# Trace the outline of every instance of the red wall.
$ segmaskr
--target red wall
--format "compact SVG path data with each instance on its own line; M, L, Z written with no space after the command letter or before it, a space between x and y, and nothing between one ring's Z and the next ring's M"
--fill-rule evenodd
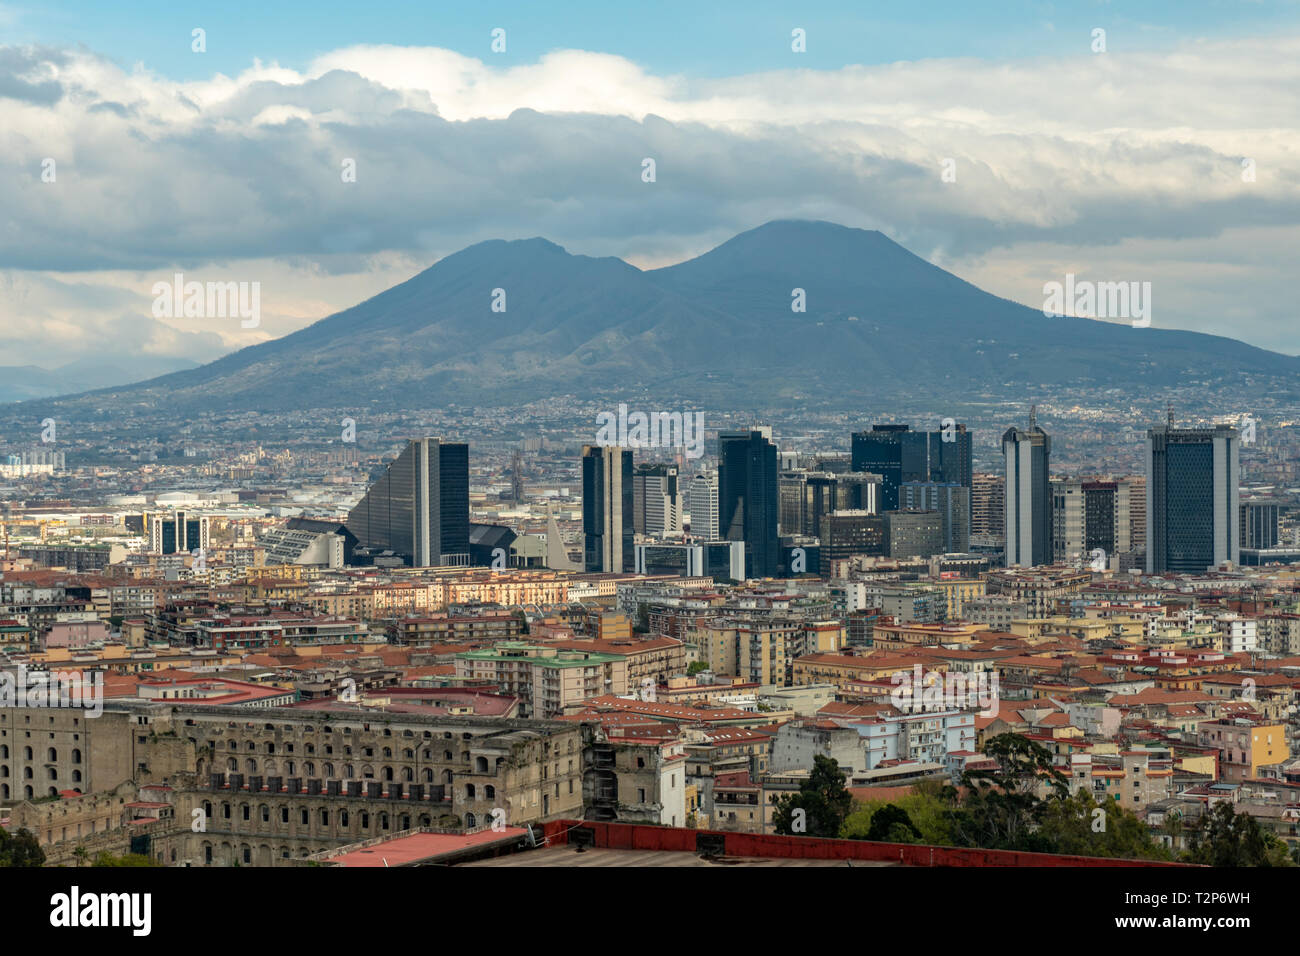
M634 850L696 852L696 834L708 833L725 838L725 854L734 857L820 858L895 862L910 866L948 866L957 867L1002 866L1105 867L1182 866L1186 864L993 850L898 844L861 841L698 830L657 826L568 820L546 823L544 829L548 845L567 844L570 829L582 827L595 831L597 848Z

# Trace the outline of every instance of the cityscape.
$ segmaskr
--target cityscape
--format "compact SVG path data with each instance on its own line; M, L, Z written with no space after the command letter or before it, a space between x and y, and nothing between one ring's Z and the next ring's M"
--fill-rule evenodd
M1014 906L1033 898L1035 870L1074 880L1098 928L1251 929L1300 863L1300 358L1288 278L1297 243L1295 113L1243 106L1262 77L1296 79L1294 7L1262 2L1229 25L1218 6L977 12L942 2L943 31L903 13L735 8L734 43L701 47L711 15L672 7L686 36L670 53L671 26L585 10L545 24L522 5L432 14L400 1L293 32L293 11L161 11L139 2L140 35L128 36L93 5L68 0L43 11L0 3L0 135L26 178L1 187L12 227L0 245L0 866L40 871L35 922L170 937L168 895L191 891L169 868L274 873L276 892L307 902L327 870L366 868L574 869L867 868L881 893L920 870L972 918L984 911L972 867L999 867ZM1050 105L1104 84L1115 112L1049 119ZM889 52L848 47L836 27L887 32ZM1186 73L1209 35L1228 65ZM1170 105L1132 105L1153 75ZM415 905L428 891L408 880L389 902ZM242 13L258 22L255 41L235 36Z

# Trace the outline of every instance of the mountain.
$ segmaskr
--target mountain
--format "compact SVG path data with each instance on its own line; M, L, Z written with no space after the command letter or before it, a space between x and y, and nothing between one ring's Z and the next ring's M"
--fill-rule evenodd
M133 385L58 401L58 405L106 407L144 402L164 407L269 410L356 407L375 402L397 409L456 404L503 405L563 394L667 397L682 405L816 399L840 403L922 390L1086 386L1102 389L1226 383L1294 383L1300 360L1217 336L1078 318L1045 318L1041 312L991 295L909 252L882 234L823 222L775 221L744 233L693 260L646 272L617 259L572 255L545 239L482 242L456 253L390 290L287 336L236 352L206 365ZM806 313L791 311L793 289L805 290ZM505 292L505 311L491 310L496 288Z
M95 359L81 359L50 370L35 365L0 367L0 403L56 396L68 393L68 383L76 383L77 387L97 389L123 385L179 370L197 368L199 364L189 359L133 356L106 356Z

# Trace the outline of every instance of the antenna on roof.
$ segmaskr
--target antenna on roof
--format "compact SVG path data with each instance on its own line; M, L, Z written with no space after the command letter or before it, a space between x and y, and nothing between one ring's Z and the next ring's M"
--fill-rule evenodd
M1171 402L1167 407L1167 425L1171 430L1174 426L1174 409Z
M1029 425L1031 429L1037 426L1037 405L1031 405L1029 417Z

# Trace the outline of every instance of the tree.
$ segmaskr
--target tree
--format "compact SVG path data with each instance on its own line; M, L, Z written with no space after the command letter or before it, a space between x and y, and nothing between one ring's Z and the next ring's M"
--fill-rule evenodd
M815 755L813 768L807 780L801 782L799 792L782 797L777 802L773 817L775 830L778 834L826 837L838 837L844 822L852 806L853 800L844 783L844 776L835 760L821 755Z
M952 815L957 805L956 789L936 781L926 780L913 785L911 793L892 801L868 800L855 804L852 812L845 822L840 835L846 838L870 840L879 838L871 835L878 815L887 807L895 807L905 815L917 832L915 836L907 839L892 839L888 842L915 842L931 845L954 845L951 824Z
M887 804L872 815L870 827L865 839L872 841L900 843L914 843L920 840L921 832L915 825L906 811L894 804Z
M709 666L705 661L695 661L688 664L687 676L693 676L699 672L707 670Z
M78 846L73 850L73 855L77 862L77 866L79 867L83 865L89 856L88 850L83 846Z
M1037 789L1044 784L1048 789L1048 800L1063 800L1069 795L1066 776L1053 765L1051 753L1044 747L1018 734L1007 733L995 737L986 744L983 752L997 763L994 768L967 770L962 774L962 783L968 789L963 805L953 813L953 832L957 845L999 849L1040 849L1040 842L1033 837L1046 802L1037 796Z
M1040 812L1038 828L1030 839L1034 848L1046 852L1074 855L1135 859L1170 860L1173 854L1154 840L1148 827L1132 812L1123 808L1113 799L1103 799L1099 804L1085 790L1071 797L1045 801Z
M44 863L46 857L35 836L30 830L23 828L12 834L0 827L0 867L41 867Z
M1193 827L1189 827L1191 847L1184 859L1190 862L1219 867L1261 866L1266 867L1295 865L1283 842L1263 829L1255 818L1246 813L1238 814L1229 802L1221 801Z

